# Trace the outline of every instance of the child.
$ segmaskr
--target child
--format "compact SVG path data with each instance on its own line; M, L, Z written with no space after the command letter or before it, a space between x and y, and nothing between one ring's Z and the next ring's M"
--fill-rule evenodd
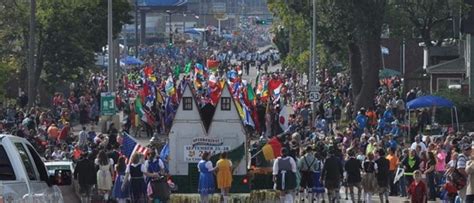
M417 170L415 171L414 172L414 180L410 185L408 189L408 193L412 203L426 203L427 201L427 188L426 184L422 181L422 176L421 171Z
M447 179L447 180L443 187L443 203L454 203L457 195L457 190L455 186L451 183L449 179Z

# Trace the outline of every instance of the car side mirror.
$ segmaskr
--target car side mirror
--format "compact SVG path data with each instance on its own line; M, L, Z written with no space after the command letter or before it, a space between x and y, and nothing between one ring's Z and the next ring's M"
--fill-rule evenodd
M71 170L58 169L56 170L55 171L54 176L50 176L50 180L53 184L54 185L62 186L63 185L71 185L72 183L72 174Z

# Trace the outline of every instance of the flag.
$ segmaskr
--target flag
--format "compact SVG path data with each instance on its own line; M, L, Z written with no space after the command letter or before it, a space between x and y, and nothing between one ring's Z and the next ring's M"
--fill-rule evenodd
M215 60L208 59L206 62L206 66L210 69L214 71L219 67L219 61Z
M282 107L279 113L279 124L283 131L285 131L288 127L289 121L288 123L288 118L289 116L288 111L286 106L282 106Z
M280 84L277 88L272 91L272 97L274 98L272 98L274 102L274 104L278 103L280 100L280 95L283 84Z
M255 128L255 124L252 118L252 117L251 113L249 109L243 102L244 101L240 101L242 102L243 112L244 116L243 117L245 126L246 125L248 125L253 127L254 128Z
M236 79L238 75L238 74L235 70L231 70L227 73L227 77L230 82L234 82Z
M177 64L174 68L174 75L177 79L179 76L181 71L181 67L178 65Z
M168 159L170 152L170 150L168 142L163 146L163 147L160 153L160 158L164 160Z
M389 49L387 47L381 46L381 53L384 55L389 55Z
M166 79L165 89L166 93L168 96L172 96L176 93L174 85L174 82L172 76L169 76L167 80Z
M274 137L267 142L262 149L262 151L266 160L271 160L281 156L281 150L282 146L278 139L275 137Z
M268 86L267 84L269 92L273 94L275 89L279 88L283 83L281 80L277 79L272 79L268 82Z
M149 66L148 66L146 67L145 67L143 71L144 71L144 75L146 79L147 78L151 75L153 74L153 68Z
M123 132L123 142L121 148L121 153L128 159L126 160L130 160L132 155L135 153L138 153L146 155L149 151L150 150L146 147L141 146L135 139L125 132Z
M210 88L214 88L212 87L216 86L217 82L218 82L217 77L213 74L212 73L209 77L208 84Z
M209 95L211 104L215 106L217 103L221 95L222 91L221 87L218 85L214 85L213 87L209 89Z
M251 85L252 84L247 84L247 96L248 100L252 102L256 99L255 94Z
M191 70L192 63L190 62L186 64L185 67L184 72L185 74L189 74L189 73Z
M145 111L143 108L141 96L137 96L137 97L135 100L135 111L138 116L140 119L141 120L149 125L153 126L154 122L154 118L153 117L150 113Z

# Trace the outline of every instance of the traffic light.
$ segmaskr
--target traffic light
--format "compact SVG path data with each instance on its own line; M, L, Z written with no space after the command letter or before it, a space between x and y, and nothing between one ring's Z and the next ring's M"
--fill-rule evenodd
M267 24L266 20L256 20L256 24L259 25L266 25Z

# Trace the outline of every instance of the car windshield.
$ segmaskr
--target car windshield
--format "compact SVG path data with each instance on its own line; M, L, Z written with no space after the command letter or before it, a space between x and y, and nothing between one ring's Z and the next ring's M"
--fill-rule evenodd
M50 165L46 166L48 170L48 171L63 170L70 170L70 166L68 165Z

